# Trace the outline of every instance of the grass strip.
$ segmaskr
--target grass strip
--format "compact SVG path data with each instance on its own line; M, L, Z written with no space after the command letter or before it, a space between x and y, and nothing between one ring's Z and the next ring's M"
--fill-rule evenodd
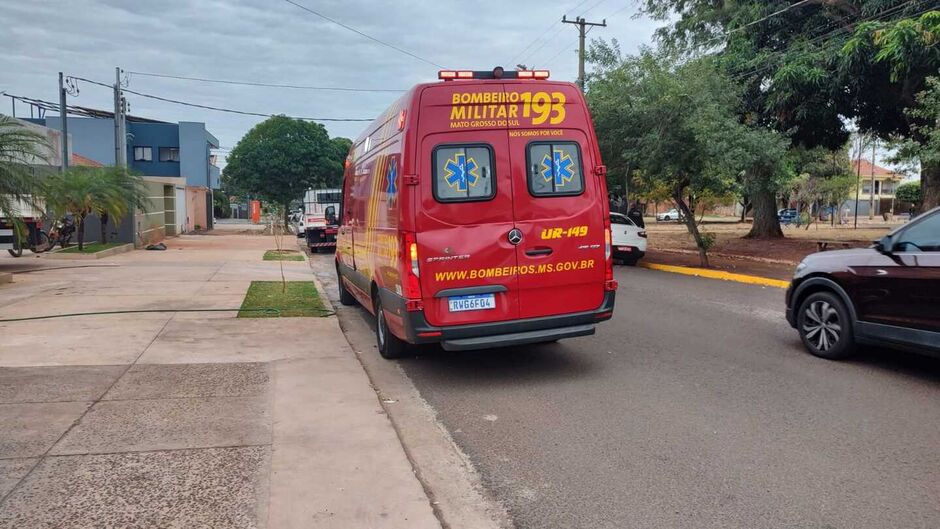
M268 261L303 261L304 259L302 255L298 252L293 250L267 250L263 256L263 260Z
M298 317L320 317L329 313L322 303L317 290L313 282L299 281L282 282L278 281L252 281L238 314L239 318ZM280 312L267 312L260 309L273 308Z
M105 243L94 242L90 243L83 244L83 249L80 251L77 245L70 246L62 250L61 253L75 253L90 254L95 253L126 244L126 243L115 242Z

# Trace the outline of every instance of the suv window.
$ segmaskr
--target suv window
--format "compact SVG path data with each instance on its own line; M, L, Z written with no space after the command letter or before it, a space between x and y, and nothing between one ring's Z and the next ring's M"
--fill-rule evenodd
M433 184L433 192L436 199L441 202L460 202L488 200L495 196L495 182L493 174L493 158L492 149L487 145L446 145L436 147L432 153L434 173Z
M895 251L904 252L911 252L922 251L933 252L940 251L940 214L935 214L915 222L909 228L903 229L894 245Z
M577 195L582 193L584 184L579 147L576 142L535 142L529 144L527 148L528 187L531 194L535 196L556 196Z

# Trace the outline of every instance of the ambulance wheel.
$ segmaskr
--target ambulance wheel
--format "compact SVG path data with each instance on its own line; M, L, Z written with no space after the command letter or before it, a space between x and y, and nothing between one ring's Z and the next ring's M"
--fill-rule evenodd
M347 306L354 306L357 302L356 298L351 294L345 286L342 279L337 269L337 278L339 294L339 300L342 305Z
M377 345L380 355L386 359L396 359L402 357L405 351L405 342L394 335L388 328L384 311L382 307L381 300L377 297L374 304L375 310L376 325Z

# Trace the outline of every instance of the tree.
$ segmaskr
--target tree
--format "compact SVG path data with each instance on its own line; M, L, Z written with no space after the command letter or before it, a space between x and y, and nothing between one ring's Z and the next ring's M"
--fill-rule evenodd
M10 116L0 115L0 218L10 219L18 229L21 228L20 213L16 207L19 202L33 203L38 180L29 164L48 161L45 154L50 147L45 137L27 128Z
M80 251L84 249L85 231L85 221L89 214L107 215L119 219L124 217L133 206L144 206L145 195L140 177L128 174L125 169L117 167L89 167L75 166L64 172L48 175L43 184L43 194L48 208L58 217L69 213L77 217L77 243Z
M283 206L285 226L291 201L301 197L308 188L335 186L340 181L346 152L340 152L340 141L331 141L325 128L319 124L281 116L274 116L253 127L236 145L228 158L225 170L226 179L234 188Z
M860 24L841 52L848 67L865 74L877 67L891 84L900 86L899 90L889 91L889 95L897 95L903 105L894 104L890 118L898 123L883 124L883 111L871 116L862 113L860 122L861 126L877 133L886 139L899 136L906 139L900 156L920 161L924 209L929 209L940 205L940 112L940 80L934 76L940 68L940 10L926 12L919 16L887 21L871 21ZM876 99L864 93L866 103L884 105L883 96Z
M904 110L915 106L914 95L923 89L925 77L936 73L940 64L937 33L930 14L922 15L936 0L813 0L797 3L785 0L731 2L707 0L644 0L644 11L655 18L671 22L656 33L665 48L684 53L715 56L723 69L744 85L740 114L745 121L764 124L789 135L793 146L839 148L848 140L848 125L853 119L863 132L873 132L885 139L893 135L907 137L912 131ZM771 221L776 206L770 196L772 185L761 184L762 199L755 201L755 219L764 218L751 234L765 236L780 230ZM908 22L918 17L923 22L919 25ZM854 38L860 44L845 47Z
M589 80L587 96L591 107L603 155L611 166L638 175L642 189L651 192L665 188L685 220L686 226L696 243L703 266L708 266L707 250L709 239L700 233L691 208L690 197L707 194L722 195L728 192L739 174L777 173L785 142L773 131L750 127L739 122L736 112L739 105L738 91L728 78L717 71L712 60L704 59L682 62L670 55L645 49L637 56L622 58L615 42L594 41L588 57L595 64L595 71Z
M921 175L922 187L918 186L919 199L911 202L923 202L922 206L926 210L940 205L940 167L940 78L932 77L927 80L927 89L917 95L918 106L907 111L910 118L915 121L911 126L914 133L911 137L900 142L897 153L894 157L895 161L919 162L922 168Z
M912 203L915 208L919 208L922 200L922 195L921 182L908 182L898 186L896 190L895 196L898 201Z

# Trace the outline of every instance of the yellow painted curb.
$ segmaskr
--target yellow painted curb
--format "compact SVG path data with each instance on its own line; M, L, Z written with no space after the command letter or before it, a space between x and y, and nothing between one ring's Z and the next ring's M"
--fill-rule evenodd
M681 266L667 265L653 263L641 262L639 266L650 269L701 277L731 281L786 289L790 285L789 281L785 281L757 276L747 275L707 269Z

